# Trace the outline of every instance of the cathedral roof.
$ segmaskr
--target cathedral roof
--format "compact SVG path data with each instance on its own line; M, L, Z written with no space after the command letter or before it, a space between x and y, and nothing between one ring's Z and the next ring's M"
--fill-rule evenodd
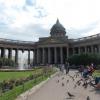
M66 32L65 29L62 24L61 25L58 19L57 19L56 23L53 25L50 31L51 36L65 36Z

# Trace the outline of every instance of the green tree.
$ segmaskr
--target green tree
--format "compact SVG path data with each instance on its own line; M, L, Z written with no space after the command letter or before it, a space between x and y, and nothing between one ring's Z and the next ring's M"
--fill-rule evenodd
M0 68L3 66L9 66L14 67L15 63L13 60L6 58L0 58Z
M73 65L87 65L93 63L97 65L99 65L100 63L100 54L77 54L79 55L74 55L68 58L68 61L71 65L75 64Z

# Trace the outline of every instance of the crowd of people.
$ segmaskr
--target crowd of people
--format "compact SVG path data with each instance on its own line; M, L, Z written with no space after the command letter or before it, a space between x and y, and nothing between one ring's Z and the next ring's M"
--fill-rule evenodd
M81 65L80 67L80 71L83 78L88 78L88 76L92 76L92 75L95 70L95 66L93 64L89 64L91 65L85 66ZM100 88L100 77L96 77L94 78L95 82L95 85L98 85Z
M92 75L92 74L95 70L95 68L93 64L86 66L81 65L80 68L81 75L85 78L89 77L88 76L88 75Z

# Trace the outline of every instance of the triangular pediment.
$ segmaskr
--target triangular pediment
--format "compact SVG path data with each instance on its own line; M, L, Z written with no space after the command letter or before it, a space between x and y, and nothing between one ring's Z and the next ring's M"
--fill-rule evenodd
M54 38L50 37L48 38L40 39L38 43L41 44L55 44L62 43L66 43L67 42L67 38L66 40L61 38Z

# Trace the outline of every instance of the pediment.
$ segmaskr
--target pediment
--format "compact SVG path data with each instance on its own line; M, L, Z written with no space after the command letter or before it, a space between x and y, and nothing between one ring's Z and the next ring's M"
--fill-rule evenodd
M59 43L65 43L66 41L60 38L50 38L52 37L48 38L42 40L37 43L42 44L59 44L57 43L61 44Z

